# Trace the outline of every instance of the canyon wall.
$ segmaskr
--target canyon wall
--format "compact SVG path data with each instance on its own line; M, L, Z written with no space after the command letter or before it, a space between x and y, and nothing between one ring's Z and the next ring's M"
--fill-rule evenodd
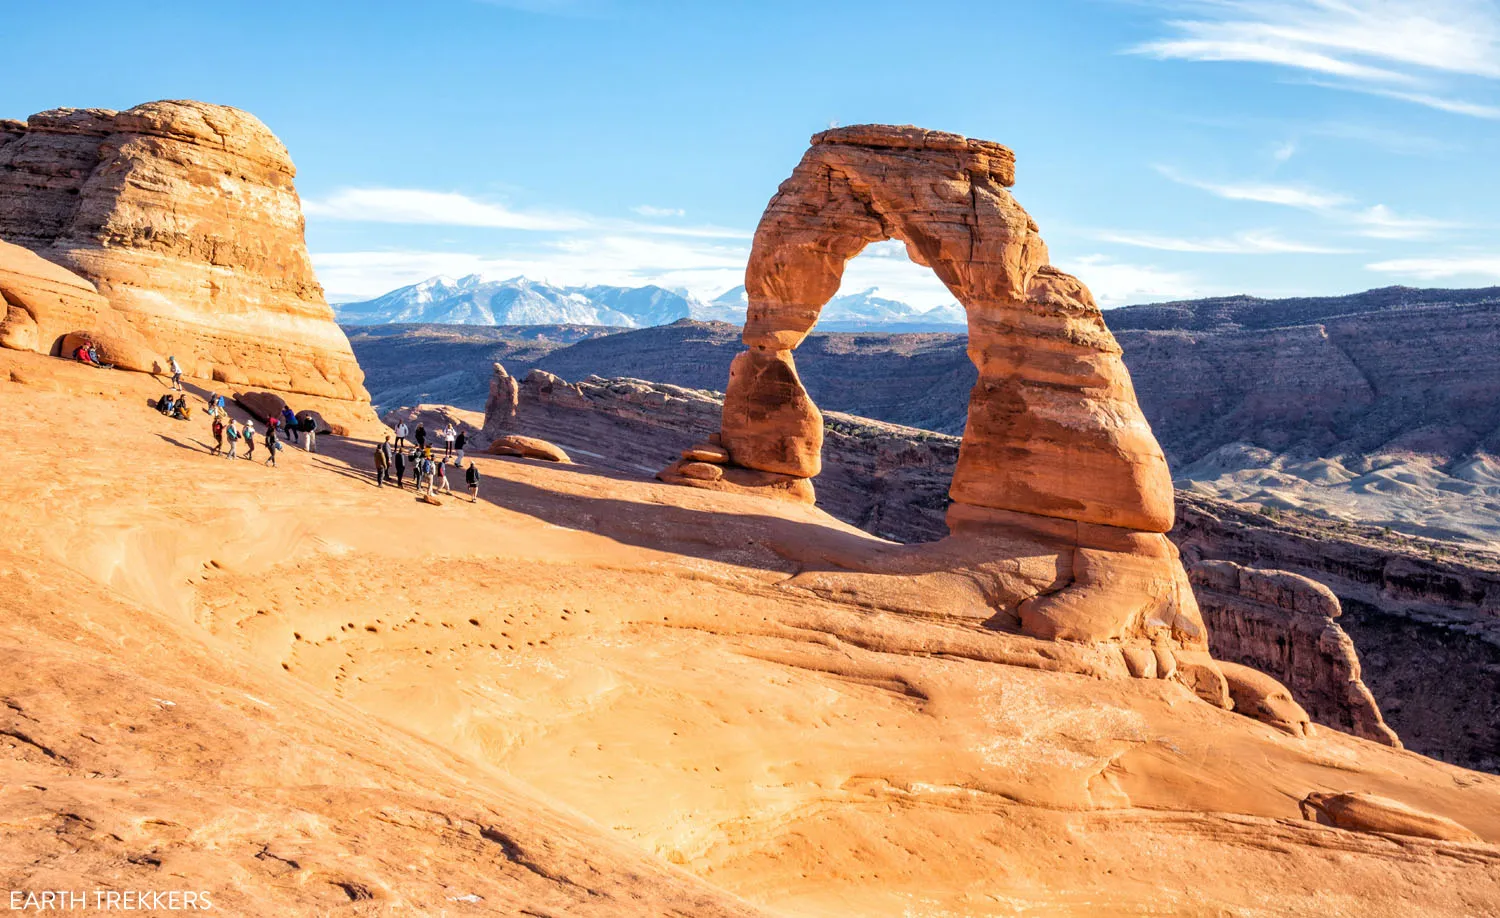
M318 285L305 244L300 203L294 185L295 169L284 146L260 121L243 111L197 102L163 100L120 112L98 109L55 109L0 126L0 239L24 247L91 282L112 308L162 359L174 355L188 376L233 386L260 387L347 404L349 415L372 419L361 370ZM62 334L72 331L100 332L99 328L64 328L42 316L30 316L34 350L56 353ZM10 326L25 325L29 318L13 314Z

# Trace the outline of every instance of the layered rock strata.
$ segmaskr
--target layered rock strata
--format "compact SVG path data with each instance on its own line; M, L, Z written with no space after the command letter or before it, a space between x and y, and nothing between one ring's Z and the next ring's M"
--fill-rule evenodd
M1226 561L1203 561L1191 566L1188 572L1209 630L1211 648L1217 657L1241 663L1280 679L1316 721L1386 745L1401 747L1396 733L1385 723L1375 699L1362 680L1360 661L1353 642L1335 621L1343 612L1331 589L1304 576L1282 571L1257 570Z
M372 420L362 374L315 277L304 241L301 207L294 185L295 169L284 146L258 119L237 109L188 101L146 102L126 111L58 109L31 116L22 129L12 122L0 142L0 237L33 251L92 283L121 319L163 357L175 356L187 375L230 385L251 386L351 403L350 412ZM38 334L30 350L54 351L56 325L34 316Z

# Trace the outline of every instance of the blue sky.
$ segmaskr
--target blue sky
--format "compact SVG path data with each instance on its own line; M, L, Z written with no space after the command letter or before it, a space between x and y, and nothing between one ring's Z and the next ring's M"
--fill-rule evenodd
M7 0L0 77L0 118L61 106L122 108L157 98L195 98L249 109L283 138L297 163L311 250L330 299L356 299L437 274L526 275L559 283L660 283L711 296L738 283L759 213L815 132L835 123L907 122L1004 142L1018 153L1017 199L1037 218L1057 265L1082 277L1106 305L1241 292L1268 296L1342 293L1391 284L1461 286L1500 284L1500 6L1489 0L1340 0L929 2L552 0L384 2L153 2L149 16L134 4ZM952 297L890 245L875 247L851 263L845 284L932 305Z

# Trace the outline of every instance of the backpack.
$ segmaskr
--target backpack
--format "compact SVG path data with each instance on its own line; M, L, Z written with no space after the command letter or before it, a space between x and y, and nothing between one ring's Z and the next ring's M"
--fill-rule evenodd
M284 447L282 441L277 439L271 441L271 447L274 452L280 452Z
M235 441L239 440L241 435L239 430L235 425L230 425L227 430L227 434L230 440Z

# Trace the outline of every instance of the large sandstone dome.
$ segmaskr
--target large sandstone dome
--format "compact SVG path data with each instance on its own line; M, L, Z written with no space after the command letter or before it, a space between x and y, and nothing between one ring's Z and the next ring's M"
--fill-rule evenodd
M12 267L10 281L0 274L0 294L12 307L0 335L10 345L54 353L61 335L80 330L108 337L132 332L162 362L174 355L188 375L233 386L252 386L352 403L351 413L368 400L361 372L316 279L305 244L301 205L294 186L295 169L285 147L258 118L233 108L190 101L160 101L119 112L96 109L57 109L33 115L25 122L0 122L0 241L23 247L87 280L114 312L101 320L95 306L31 295L14 257L0 262L0 271Z

